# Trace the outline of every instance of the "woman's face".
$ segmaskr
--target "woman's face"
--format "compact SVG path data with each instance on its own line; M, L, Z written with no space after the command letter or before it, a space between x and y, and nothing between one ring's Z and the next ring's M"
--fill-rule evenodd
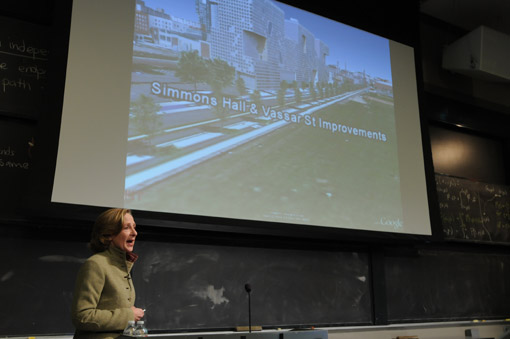
M137 235L136 228L136 224L132 215L128 213L124 215L123 225L120 233L112 238L112 242L115 246L124 251L128 252L132 252L134 247L135 239Z

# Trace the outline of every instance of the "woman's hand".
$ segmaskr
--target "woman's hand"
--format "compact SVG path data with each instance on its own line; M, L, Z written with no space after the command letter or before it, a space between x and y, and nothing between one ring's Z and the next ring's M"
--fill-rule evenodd
M135 321L137 321L141 320L144 316L144 310L139 308L134 307L136 306L131 306L132 311L133 310Z

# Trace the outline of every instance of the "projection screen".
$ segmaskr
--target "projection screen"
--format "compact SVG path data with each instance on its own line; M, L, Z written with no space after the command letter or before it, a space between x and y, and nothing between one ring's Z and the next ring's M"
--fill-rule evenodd
M361 230L423 235L431 235L423 157L413 48L332 20L272 0L199 0L193 1L171 0L74 0L73 5L63 110L52 201L93 206L124 207L138 210Z

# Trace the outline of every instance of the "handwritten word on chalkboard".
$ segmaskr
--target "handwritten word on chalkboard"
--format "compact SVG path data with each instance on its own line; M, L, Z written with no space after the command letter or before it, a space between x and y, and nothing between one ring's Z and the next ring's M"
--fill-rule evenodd
M48 59L50 54L47 44L47 39L44 27L41 27L21 21L0 17L0 112L5 115L13 115L19 117L37 117L41 112L48 72Z
M8 144L4 145L0 145L0 169L21 170L28 170L30 167L30 159L26 158L28 153L29 156L31 147L35 144L33 138L26 143L25 147L22 147L27 154L25 154L19 150L19 146L15 147ZM20 159L20 154L22 155Z
M20 121L0 120L0 205L4 208L8 206L16 206L21 198L26 194L28 187L28 181L30 173L32 172L33 158L36 147L35 134L35 124L31 124Z
M510 186L490 184L436 174L436 186L444 235L448 239L459 239L471 241L510 243Z

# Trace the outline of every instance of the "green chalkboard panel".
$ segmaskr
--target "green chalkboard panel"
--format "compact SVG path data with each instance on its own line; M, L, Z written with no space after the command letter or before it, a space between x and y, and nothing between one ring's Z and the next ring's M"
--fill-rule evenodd
M435 178L444 237L448 239L495 243L510 243L510 186L491 184L473 181L465 179L436 174Z
M147 309L145 320L150 331L171 330L181 331L215 329L233 329L237 326L248 326L248 297L244 287L247 282L251 285L252 324L266 328L275 327L338 324L368 324L372 323L371 277L369 271L369 259L367 253L294 250L157 242L137 241L135 251L139 257L133 268L132 274L137 296L136 305ZM8 238L0 237L0 257L16 259L6 260L0 267L0 300L9 307L0 308L0 335L70 334L74 331L71 321L70 311L74 282L79 267L91 253L85 243L68 241Z
M244 287L247 282L251 285L252 324L268 328L272 327L343 324L370 324L372 320L372 305L370 289L369 259L367 253L351 252L338 252L253 248L247 247L152 243L137 244L137 251L143 253L133 277L137 287L137 299L143 307L148 309L147 318L153 330L183 330L217 328L231 328L248 324L248 298Z
M508 287L510 283L510 255L498 253L484 253L443 250L421 250L413 255L402 255L386 256L385 264L388 322L393 323L443 321L468 320L475 319L506 319L510 313L510 291Z

